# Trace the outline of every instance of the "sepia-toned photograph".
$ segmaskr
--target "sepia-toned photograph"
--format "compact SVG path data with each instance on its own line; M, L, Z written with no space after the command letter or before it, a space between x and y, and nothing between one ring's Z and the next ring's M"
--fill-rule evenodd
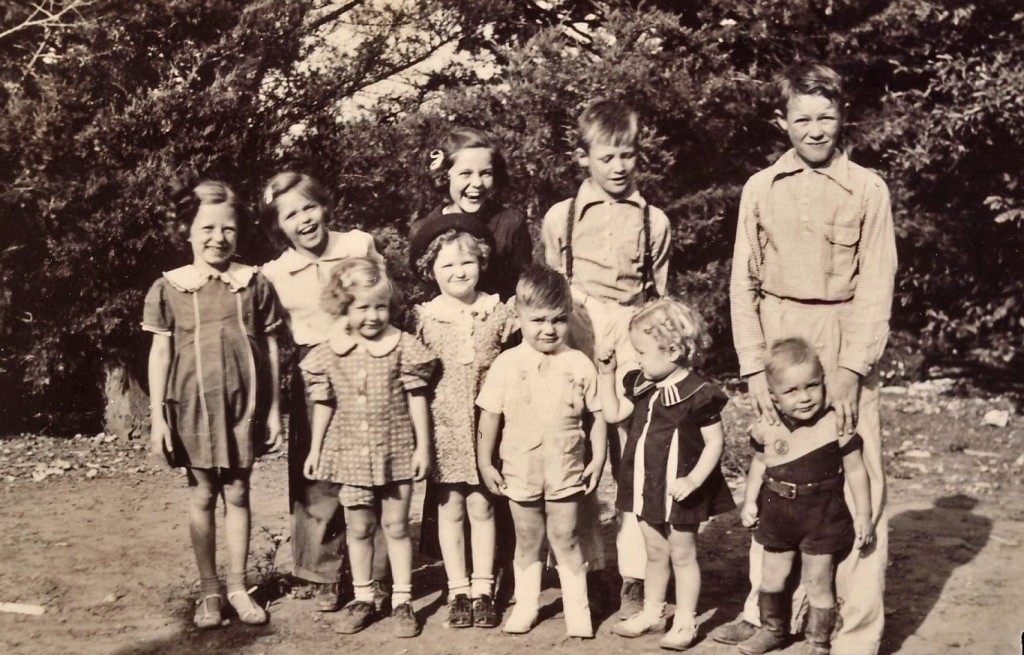
M0 651L13 654L253 654L588 655L689 652L699 655L1007 655L1024 652L1024 141L1024 4L992 0L8 0L0 6L0 567Z

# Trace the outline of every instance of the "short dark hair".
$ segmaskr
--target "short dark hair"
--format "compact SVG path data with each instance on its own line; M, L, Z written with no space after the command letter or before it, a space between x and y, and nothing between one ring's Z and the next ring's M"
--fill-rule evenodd
M333 200L328 190L317 180L308 175L291 171L286 171L273 176L264 186L260 197L259 206L260 223L267 235L274 241L287 246L291 244L280 228L278 217L278 198L289 191L294 190L322 207L324 214L325 223L329 223L333 206Z
M442 158L438 168L429 167L433 185L438 189L447 192L449 179L449 171L454 164L454 157L461 150L473 148L484 148L490 151L495 184L494 189L495 194L499 199L502 193L506 190L509 182L507 164L501 148L497 141L491 134L476 128L465 126L459 126L450 130L441 141L438 148L430 153L433 157L439 152Z
M790 100L797 95L819 95L831 101L843 112L845 99L843 79L833 68L818 62L799 62L789 66L776 75L773 80L773 106L785 114Z
M765 364L765 370L769 383L773 382L781 371L789 367L809 362L813 363L817 368L819 372L823 372L823 367L817 354L811 345L801 337L790 337L773 342L770 348L769 356Z
M606 99L592 102L583 110L578 120L578 135L580 147L587 151L598 141L618 147L635 145L639 129L638 113L625 103L616 100Z
M536 265L524 270L517 283L515 296L517 305L521 305L536 309L553 309L564 310L568 312L572 310L572 298L568 282L563 275L548 267Z
M244 234L248 216L245 205L241 199L227 183L217 180L202 180L194 185L186 183L175 184L171 190L172 211L169 216L168 231L173 241L179 245L186 243L192 225L201 205L209 205L226 204L231 207L236 216L236 222L240 236Z

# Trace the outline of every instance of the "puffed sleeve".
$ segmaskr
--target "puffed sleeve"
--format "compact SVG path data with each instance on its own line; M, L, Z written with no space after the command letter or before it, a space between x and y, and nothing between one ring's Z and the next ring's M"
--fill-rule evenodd
M166 336L173 336L174 324L174 316L166 296L168 284L162 276L151 286L145 298L143 312L142 330Z
M272 334L282 325L282 313L276 293L272 285L264 275L257 272L255 279L255 309L257 313L254 321L263 334Z
M701 427L706 427L721 421L721 413L728 401L728 397L723 391L709 384L706 384L698 391L693 416L695 422Z
M438 361L433 352L412 335L403 332L399 344L400 351L399 366L399 380L405 392L428 386L437 367Z
M507 374L508 351L497 357L487 372L485 376L475 403L482 410L495 414L503 414L505 392L509 386L506 382Z
M634 391L636 388L637 381L641 374L640 369L634 369L626 372L623 377L623 388L625 397L631 401L635 401L636 397Z
M317 402L330 402L336 400L327 369L329 358L334 356L326 344L320 344L311 350L302 360L299 365L303 378L308 399Z

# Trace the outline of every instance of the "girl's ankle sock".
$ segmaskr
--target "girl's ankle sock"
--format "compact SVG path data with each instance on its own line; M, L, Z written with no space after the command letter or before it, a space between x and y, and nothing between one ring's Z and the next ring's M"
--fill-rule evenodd
M462 579L448 580L448 594L449 600L460 594L469 596L470 592L470 582L469 578L460 578Z
M200 591L201 597L213 594L219 594L221 590L219 577L215 575L210 577L200 577Z
M471 583L471 598L479 598L484 595L489 596L493 596L493 584L494 578L492 574L491 576L473 576Z
M411 602L411 593L412 585L410 584L404 585L394 584L392 588L392 606L393 608L405 603Z
M246 571L236 572L229 571L226 580L227 591L229 594L238 591L246 591Z
M360 582L353 581L354 600L371 603L374 603L374 595L372 581Z

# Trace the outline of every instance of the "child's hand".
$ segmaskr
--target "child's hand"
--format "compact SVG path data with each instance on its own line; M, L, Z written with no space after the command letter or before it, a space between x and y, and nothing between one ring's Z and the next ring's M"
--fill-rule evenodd
M669 484L668 491L675 501L680 502L693 493L697 489L697 485L688 477L681 477L674 480Z
M756 502L745 502L742 506L740 515L742 525L747 528L755 528L758 522L758 508Z
M610 351L598 355L597 360L597 367L599 374L604 374L615 373L617 366L617 362L614 349L613 347Z
M499 471L492 465L487 465L480 468L480 477L490 492L497 496L504 495L504 490L506 486L505 480Z
M317 452L310 452L304 463L303 469L303 473L306 478L310 480L317 480L316 476L319 465L320 454Z
M856 536L855 547L861 550L869 549L874 540L874 524L869 515L858 515L854 517L854 525Z
M164 454L164 448L168 453L173 452L173 444L171 438L171 431L169 426L161 414L154 413L152 417L150 440L150 459L160 468L166 470L170 470L171 468Z
M599 483L603 472L603 466L599 467L596 461L592 460L583 471L582 478L586 483L585 495L588 495L597 489Z
M430 456L429 451L425 448L417 448L414 452L412 457L413 477L415 481L421 481L425 479L430 469Z
M284 439L284 431L279 412L272 412L268 418L268 432L264 448L263 449L263 454L268 454L277 452L281 449Z

